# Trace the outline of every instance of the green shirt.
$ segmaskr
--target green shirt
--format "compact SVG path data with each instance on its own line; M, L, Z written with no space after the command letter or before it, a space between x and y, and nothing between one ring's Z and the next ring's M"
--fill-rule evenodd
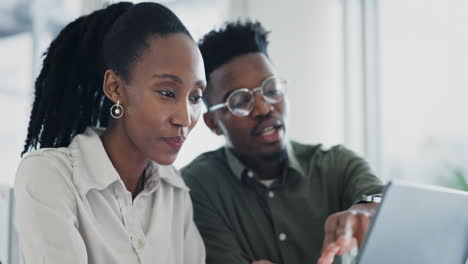
M291 142L288 146L288 155L287 168L282 177L276 180L268 187L261 183L255 172L248 169L226 148L202 154L182 170L182 175L190 189L194 208L194 219L204 240L207 251L207 264L245 264L262 259L282 264L297 264L316 263L320 253L324 236L323 228L327 216L336 212L346 210L363 194L373 194L382 192L381 182L371 171L367 163L351 151L341 146L336 146L324 151L320 145L307 145Z

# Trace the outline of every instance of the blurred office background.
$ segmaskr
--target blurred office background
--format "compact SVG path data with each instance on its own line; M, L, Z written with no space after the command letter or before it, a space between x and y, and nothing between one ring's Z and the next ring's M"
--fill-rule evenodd
M385 181L396 178L468 190L468 56L468 0L209 0L166 0L160 1L175 11L197 39L212 28L219 28L227 19L248 18L261 21L271 32L270 54L280 73L289 83L288 97L290 102L289 138L309 143L322 143L326 146L344 144L366 158L379 176ZM10 193L25 138L33 92L33 82L41 66L41 55L63 26L79 16L101 7L108 1L98 0L1 0L0 5L0 186L0 260L4 263L15 258L7 246L4 230L12 221L2 212L9 212ZM175 165L180 168L202 152L214 149L223 144L223 139L211 133L201 119L184 146Z

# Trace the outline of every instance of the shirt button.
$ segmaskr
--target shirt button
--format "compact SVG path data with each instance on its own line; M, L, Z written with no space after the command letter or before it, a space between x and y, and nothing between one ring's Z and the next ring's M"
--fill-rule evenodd
M282 233L279 235L279 240L282 241L286 240L287 237L286 234Z
M145 241L142 239L138 239L137 241L137 245L138 249L143 249L143 248L145 245Z
M249 170L247 173L247 175L250 179L251 178L254 176L253 172Z
M268 195L270 198L274 198L275 195L273 191L269 191L268 194Z

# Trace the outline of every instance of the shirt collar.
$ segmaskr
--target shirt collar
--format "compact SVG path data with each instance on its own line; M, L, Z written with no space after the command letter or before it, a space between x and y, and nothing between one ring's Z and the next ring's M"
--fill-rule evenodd
M301 176L305 176L305 173L296 156L296 154L291 142L288 141L287 146L288 164L288 168L290 168L298 172Z
M176 168L172 165L161 165L153 161L151 161L149 166L147 170L147 174L149 178L156 177L170 185L188 191L189 189L186 185Z
M246 167L234 154L228 147L224 147L225 152L228 165L229 165L229 167L236 177L236 178L241 179L245 169L246 169Z
M227 162L231 170L240 181L245 172L248 168L242 163L228 147L224 147L226 156ZM304 171L302 167L298 161L293 148L289 140L286 145L287 157L287 168L298 172L301 176L305 175Z
M121 180L119 175L108 156L101 141L100 136L106 129L100 128L88 127L85 132L74 137L69 147L71 155L73 170L73 179L81 195L85 196L90 189L104 190L114 183ZM155 162L151 161L145 171L146 180L145 189L148 185L152 189L157 187L160 179L175 187L188 190L185 184L173 166L161 166Z

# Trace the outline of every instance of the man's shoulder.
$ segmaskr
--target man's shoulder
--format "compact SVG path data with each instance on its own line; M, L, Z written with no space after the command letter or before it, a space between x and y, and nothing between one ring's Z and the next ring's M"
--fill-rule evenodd
M322 150L323 146L324 145L320 144L309 144L303 143L296 141L292 140L289 142L293 151L296 156L310 156L316 154Z
M184 178L190 177L193 175L198 175L202 174L206 175L211 173L206 172L213 172L213 171L227 166L227 162L225 156L225 151L223 146L221 148L211 151L203 153L198 156L192 161L187 165L183 167L180 171Z
M300 163L307 162L320 163L327 162L338 162L341 160L356 156L356 154L342 145L338 145L326 146L323 144L308 144L302 143L295 141L290 141L290 145L293 151L296 158Z
M303 143L291 140L289 144L290 148L289 151L291 151L291 149L294 156L300 163L305 163L303 162L309 163L312 161L317 161L323 158L324 154L326 156L330 149L325 147L324 145L319 143L317 144L311 144Z
M201 154L186 166L181 169L181 174L187 186L190 188L192 197L198 193L198 195L201 191L207 195L218 195L220 191L224 191L232 187L233 182L235 182L235 177L232 172L227 161L225 151L223 147L219 149Z
M339 144L328 146L324 144L320 143L312 144L306 143L302 143L297 141L291 140L290 143L296 154L310 155L313 154L324 154L335 153L345 151L350 151L344 146Z

